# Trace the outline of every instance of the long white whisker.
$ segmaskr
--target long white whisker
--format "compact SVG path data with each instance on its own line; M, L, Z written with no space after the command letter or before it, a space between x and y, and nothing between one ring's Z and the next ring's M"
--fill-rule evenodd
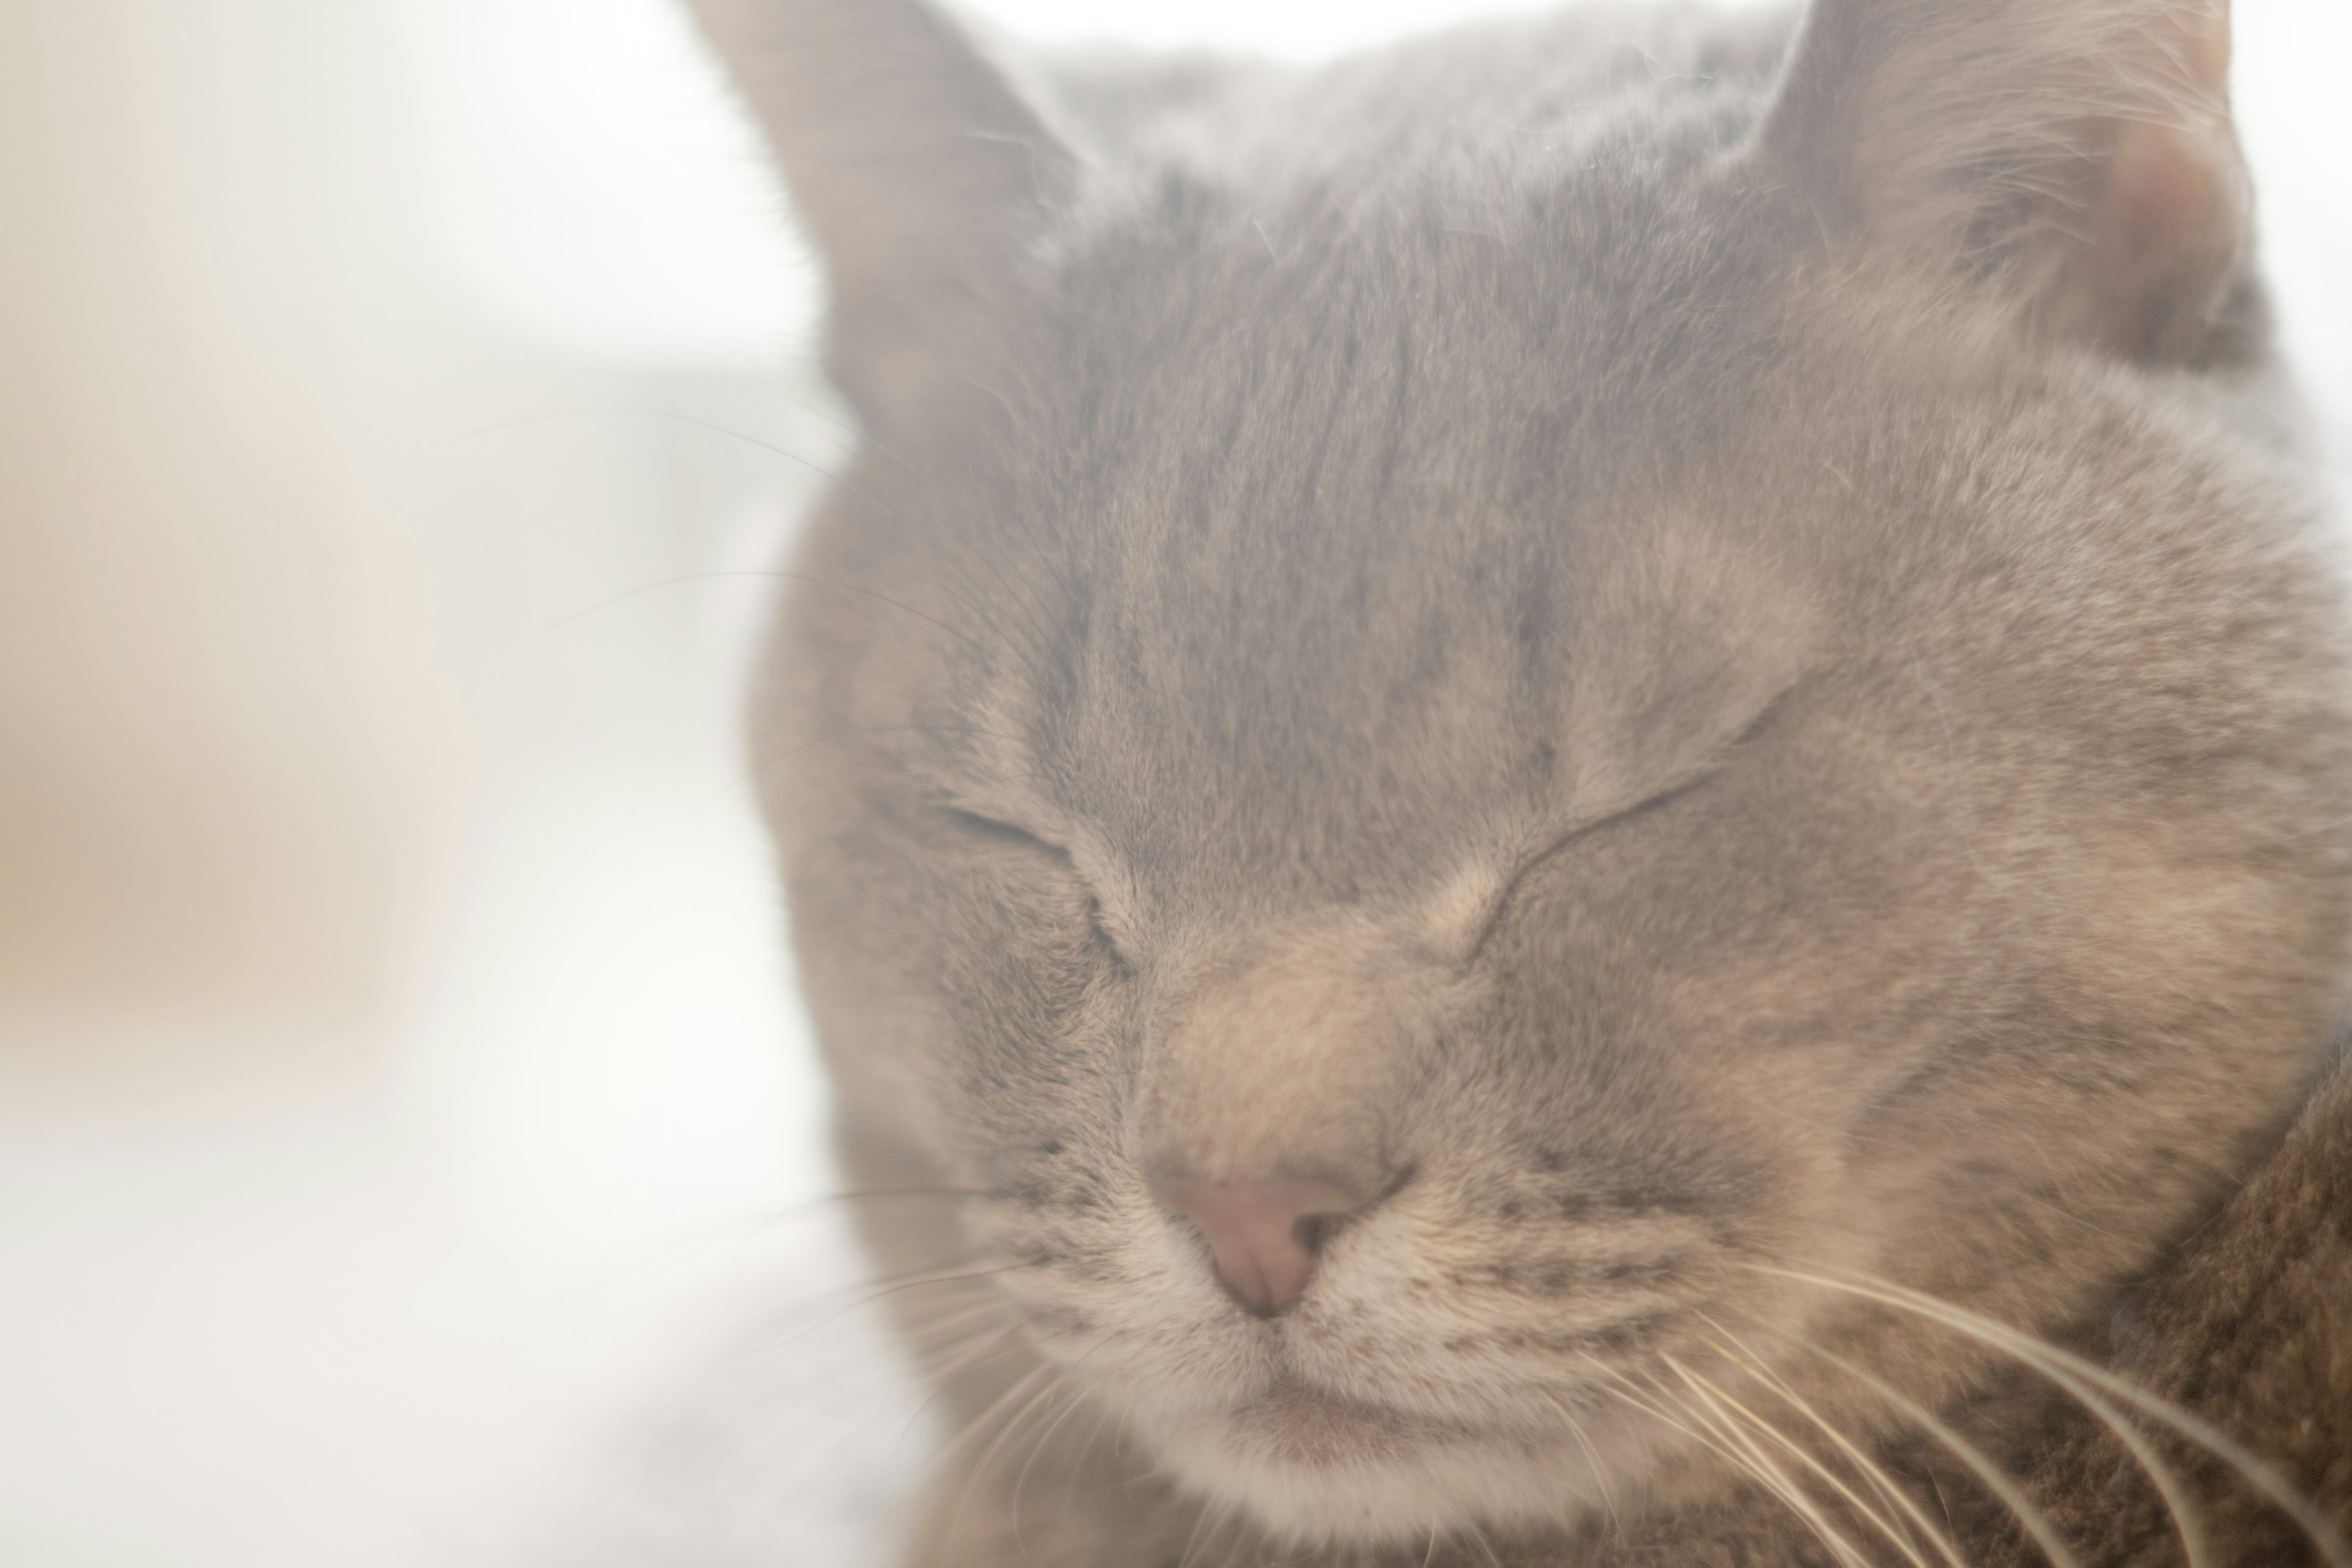
M1790 1438L1767 1418L1703 1376L1669 1356L1666 1363L1685 1379L1696 1379L1711 1392L1718 1405L1745 1417L1759 1432L1792 1455L1838 1493L1863 1518L1895 1544L1916 1568L1929 1568L1925 1558L1895 1521L1866 1503L1848 1483L1801 1446Z
M2189 1568L2205 1568L2205 1542L2192 1505L2178 1478L2145 1436L2125 1422L2118 1412L2074 1374L2056 1348L2000 1324L1899 1287L1847 1283L1842 1287L1853 1293L1894 1305L1903 1306L2011 1353L2049 1378L2102 1422L2126 1448L2159 1494L2179 1536ZM1818 1282L1835 1285L1838 1281L1824 1279Z
M1861 1367L1824 1347L1797 1340L1799 1346L1830 1362L1872 1389L1947 1447L2004 1504L2040 1547L2053 1568L2082 1568L2077 1559L2016 1482L1979 1449L1924 1406Z
M1076 1508L1077 1489L1083 1478L1086 1468L1101 1441L1105 1429L1113 1419L1114 1412L1107 1403L1099 1406L1097 1421L1075 1459L1065 1492L1064 1508L1066 1512L1075 1512Z
M878 1282L863 1294L797 1331L777 1341L770 1347L773 1352L784 1350L841 1318L881 1300L907 1290L936 1285L974 1281L1033 1266L1017 1260L990 1267L974 1268L975 1258L946 1268Z
M1204 1531L1208 1531L1214 1513L1213 1506L1204 1503L1200 1506L1193 1527L1188 1534L1178 1562L1178 1568L1192 1568L1195 1552L1202 1544Z
M950 1439L934 1461L942 1472L960 1448L971 1442L1016 1400L1027 1396L1038 1382L1055 1375L1055 1368L1042 1363L1017 1380Z
M1617 1396L1724 1458L1737 1471L1748 1477L1784 1505L1843 1560L1853 1557L1850 1548L1842 1550L1843 1538L1826 1530L1826 1522L1777 1470L1769 1471L1740 1448L1725 1441L1709 1424L1705 1430L1696 1429L1657 1402L1664 1397L1664 1390L1656 1391L1657 1400L1638 1393L1629 1378L1588 1354L1585 1359L1596 1370L1618 1383ZM1685 1406L1685 1414L1705 1424L1705 1416Z
M905 1323L908 1337L927 1357L947 1353L952 1344L966 1338L974 1327L1004 1322L1010 1316L1006 1300L992 1292L957 1304L951 1303L932 1317Z
M1612 1488L1599 1451L1579 1417L1580 1412L1569 1399L1556 1393L1536 1390L1557 1407L1570 1434L1583 1450L1587 1463L1613 1528L1622 1530L1622 1526ZM1573 1515L1564 1508L1560 1521L1564 1529L1570 1526Z
M2191 1501L2175 1472L2163 1460L2145 1436L2132 1427L2118 1410L2081 1381L2053 1366L2044 1365L2039 1369L2092 1413L2125 1445L2158 1492L2179 1536L2189 1568L2204 1568L2206 1558L2204 1534Z
M1055 1433L1069 1415L1086 1405L1084 1391L1076 1385L1076 1374L1087 1360L1109 1342L1106 1340L1088 1350L1066 1370L1060 1384L1070 1391L1072 1397L1067 1406L1046 1425L1015 1481L1010 1503L1017 1542L1025 1559L1028 1552L1020 1524L1020 1500L1026 1479Z
M995 1356L1010 1352L1003 1346L1003 1340L1016 1334L1020 1326L1016 1321L1001 1326L995 1332L980 1337L965 1355L930 1375L933 1386L917 1406L899 1434L898 1444L903 1445L908 1435L933 1403L948 1392L955 1377Z
M1069 1400L1061 1411L1045 1425L1016 1479L1010 1497L1009 1507L1017 1545L1024 1560L1029 1556L1021 1521L1021 1496L1027 1479L1056 1432L1070 1415L1085 1406L1084 1395L1066 1377L1056 1386L1069 1394Z
M1883 1468L1856 1446L1731 1331L1702 1314L1703 1320L1731 1342L1740 1354L1717 1348L1788 1400L1827 1436L1871 1479L1874 1490L1909 1517L1953 1568L1968 1568L1954 1543L1927 1517L1904 1489L1886 1475Z
M1832 1525L1821 1509L1766 1452L1744 1434L1724 1408L1721 1398L1670 1357L1667 1363L1682 1377L1699 1404L1712 1410L1718 1430L1748 1455L1759 1474L1769 1474L1777 1483L1774 1489L1842 1562L1852 1563L1856 1568L1869 1568L1857 1548Z
M1030 1375L1034 1380L1039 1373L1046 1374L1046 1380L1003 1422L996 1434L977 1457L955 1508L948 1519L950 1538L953 1537L954 1527L974 1493L984 1485L991 1467L999 1452L1049 1399L1062 1390L1066 1382L1060 1369L1047 1363Z
M1571 1434L1583 1451L1613 1529L1622 1530L1622 1523L1612 1485L1598 1447L1580 1422L1570 1414L1567 1418Z
M2304 1530L2333 1568L2352 1568L2352 1552L2336 1527L2305 1498L2242 1445L2192 1414L2074 1354L1991 1319L1903 1287L1882 1282L1861 1282L1752 1264L1752 1268L1907 1308L2013 1353L2064 1386L2067 1376L2089 1384L2128 1403L2224 1459ZM2137 1453L2139 1448L2118 1429L2117 1436ZM2086 1394L2071 1386L2068 1391L2089 1403ZM2164 1484L2152 1470L2150 1478L2163 1492Z

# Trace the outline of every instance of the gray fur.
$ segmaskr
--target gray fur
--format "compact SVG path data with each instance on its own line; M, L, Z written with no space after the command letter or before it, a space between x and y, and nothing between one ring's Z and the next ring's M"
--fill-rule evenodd
M1464 30L1315 70L1107 57L998 67L917 0L695 0L769 125L835 283L833 363L870 427L866 447L808 526L758 691L754 740L855 1185L943 1194L869 1205L885 1268L952 1277L897 1297L974 1431L942 1472L916 1561L946 1568L1240 1562L1832 1562L1815 1532L1698 1439L1693 1383L1780 1416L1790 1444L1844 1462L1757 1366L1941 1508L1972 1556L2024 1562L2022 1536L1879 1386L1978 1432L2092 1561L2168 1561L2135 1483L2111 1485L2099 1435L1969 1338L1820 1282L1867 1275L2079 1347L2136 1283L2157 1293L2164 1393L2238 1410L2200 1375L2195 1266L2169 1260L2278 1139L2344 997L2352 771L2337 601L2246 265L2244 195L2198 0L1822 0L1788 67L1789 21L1628 5ZM1149 1197L1142 1168L1161 1154L1209 1172L1294 1167L1394 1185L1333 1239L1298 1310L1265 1322L1220 1294L1197 1237ZM2249 1438L2346 1515L2340 1449L2305 1466L2274 1429L2300 1396L2274 1383ZM971 1300L996 1349L965 1367L919 1304L929 1289ZM2339 1193L2343 1132L2304 1134L2265 1180ZM2270 1562L2276 1517L2250 1503L2209 1561ZM1894 1549L1827 1491L1818 1522L1874 1563ZM2323 1343L2317 1399L2352 1409L2352 1374ZM2327 1201L2297 1234L2323 1289Z

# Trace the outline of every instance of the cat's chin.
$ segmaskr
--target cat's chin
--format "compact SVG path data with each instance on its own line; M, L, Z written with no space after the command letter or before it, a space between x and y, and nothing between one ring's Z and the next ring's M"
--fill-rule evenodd
M1285 1387L1219 1419L1155 1443L1160 1459L1194 1490L1219 1503L1244 1509L1268 1529L1306 1541L1387 1545L1428 1538L1429 1533L1477 1524L1510 1525L1570 1522L1584 1507L1598 1507L1615 1477L1597 1475L1591 1456L1563 1433L1558 1443L1464 1426L1296 1387Z

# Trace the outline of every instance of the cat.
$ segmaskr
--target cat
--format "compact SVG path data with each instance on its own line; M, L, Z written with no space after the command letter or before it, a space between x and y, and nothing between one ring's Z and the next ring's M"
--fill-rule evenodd
M1019 54L916 0L690 0L767 132L831 283L827 363L866 439L805 528L755 685L752 744L850 1177L893 1311L961 1423L909 1534L920 1568L1343 1563L2352 1563L2352 1084L2326 1066L2352 961L2352 721L2340 592L2252 260L2251 195L2227 111L2228 15L2218 0L1817 0L1802 16L1621 4L1466 27L1308 70L1193 56Z

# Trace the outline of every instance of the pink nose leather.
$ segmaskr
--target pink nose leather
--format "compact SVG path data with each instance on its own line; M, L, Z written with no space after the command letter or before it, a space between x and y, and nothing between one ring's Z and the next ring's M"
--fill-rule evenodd
M1192 1222L1208 1244L1220 1281L1239 1303L1257 1316L1272 1318L1291 1310L1304 1294L1312 1277L1323 1240L1335 1225L1365 1206L1360 1200L1335 1184L1281 1177L1216 1183L1173 1177L1153 1180L1150 1187L1159 1203Z

